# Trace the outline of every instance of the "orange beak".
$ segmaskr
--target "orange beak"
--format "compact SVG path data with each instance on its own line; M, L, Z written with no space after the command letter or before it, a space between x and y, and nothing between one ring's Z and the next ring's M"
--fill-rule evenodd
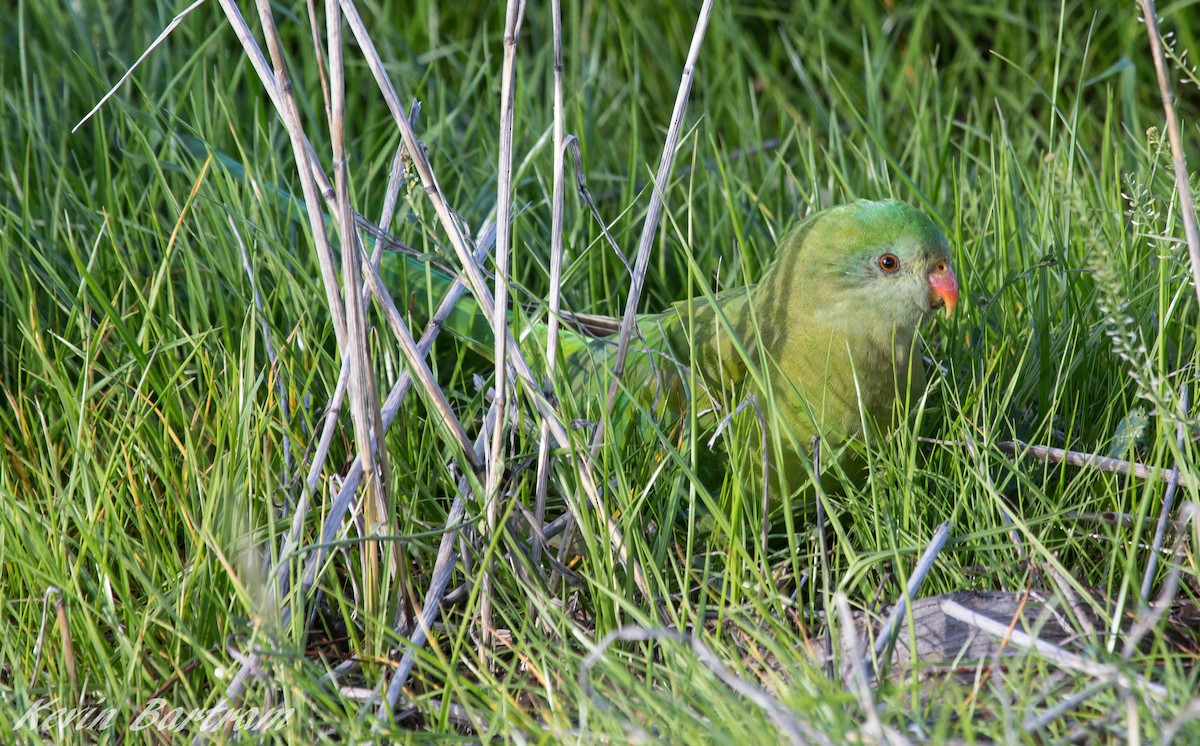
M933 308L946 307L947 316L952 315L959 299L959 290L956 277L948 263L939 263L934 271L929 275L930 301Z

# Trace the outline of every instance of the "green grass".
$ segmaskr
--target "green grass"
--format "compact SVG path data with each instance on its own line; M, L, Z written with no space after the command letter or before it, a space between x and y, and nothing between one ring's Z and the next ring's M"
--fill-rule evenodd
M1090 682L1030 655L963 686L902 673L874 691L883 723L913 738L1058 742L1077 735L1156 739L1195 699L1197 628L1183 622L1199 591L1195 527L1184 532L1178 615L1163 615L1137 652L1123 659L1121 619L1145 614L1139 592L1165 485L1003 454L992 445L1012 438L1103 455L1134 408L1150 413L1146 437L1113 455L1200 479L1196 411L1181 408L1180 390L1200 398L1196 306L1148 41L1132 4L1097 9L1083 3L861 2L718 4L702 52L642 308L757 279L797 214L858 197L898 197L928 209L949 237L965 302L927 333L944 368L906 425L865 449L871 477L830 495L824 562L810 505L778 518L765 552L757 538L761 430L749 408L721 436L730 459L716 484L697 475L714 459L701 428L602 447L596 474L657 599L645 600L608 548L598 516L584 511L573 585L549 587L550 568L509 559L525 533L481 538L482 508L468 505L470 557L450 582L466 589L444 610L406 691L418 710L388 731L393 738L629 739L642 731L677 742L775 742L779 733L769 715L717 679L684 644L663 640L614 644L588 674L582 661L604 635L624 625L694 629L724 663L837 743L861 731L863 707L838 677L828 678L805 654L838 590L857 607L894 602L937 526L952 519L953 533L920 593L1072 587L1096 591L1107 625L1078 649L1168 690L1161 700L1113 687L1030 734L1022 723ZM322 594L311 635L303 613L283 623L263 581L303 485L284 464L284 441L304 473L341 365L305 217L263 191L272 184L299 193L287 137L215 2L192 14L92 121L69 132L180 8L22 2L0 22L0 248L0 679L0 739L30 739L9 729L38 698L105 700L120 732L156 696L183 710L216 705L245 651L260 650L266 681L251 684L247 704L294 707L285 729L261 736L282 742L371 737L357 701L326 686L321 676L356 652L367 664L350 682L370 689L384 672L378 657L407 644L356 607L357 532L344 528L317 583ZM698 4L681 10L603 1L564 8L566 130L579 138L589 188L623 253L635 250ZM418 130L447 199L473 231L495 213L503 10L371 2L360 8L404 101L421 101ZM544 318L551 230L551 57L549 7L530 3L517 57L513 292ZM448 465L462 462L419 396L410 395L386 438L398 553L421 600L456 487ZM377 217L399 136L354 45L347 47L353 204ZM620 314L629 278L568 181L563 305L581 312ZM304 4L276 6L302 114L319 153L330 152ZM474 378L493 376L492 366L447 336L435 346L434 373L473 438L488 404ZM412 180L390 231L422 252L450 253L429 203ZM355 447L345 411L304 532L309 552ZM495 559L493 615L506 643L480 654L478 568ZM174 135L188 132L247 166L253 185L193 156ZM381 318L373 317L372 353L384 388L405 365ZM1194 3L1159 7L1178 53L1197 46ZM537 418L522 398L509 460L537 457ZM245 241L279 366L272 369L237 242ZM1185 143L1197 141L1195 87L1178 87ZM534 504L534 468L512 470L510 503ZM47 588L60 591L68 635L42 614ZM560 458L550 515L579 476ZM768 447L778 457L787 439L767 401ZM1131 524L1081 522L1075 513L1125 513ZM559 388L567 417L596 412ZM398 580L382 592L393 606L406 598ZM1176 494L1176 506L1198 498L1194 481ZM68 730L54 737L83 742L103 735ZM1153 588L1156 596L1172 565L1164 555ZM1180 741L1200 738L1200 725L1183 722ZM715 514L711 535L698 531L699 516ZM933 446L920 436L977 445Z

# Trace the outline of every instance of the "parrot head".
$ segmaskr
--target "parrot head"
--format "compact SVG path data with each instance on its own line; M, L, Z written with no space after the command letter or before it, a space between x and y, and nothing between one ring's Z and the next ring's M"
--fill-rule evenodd
M805 268L809 286L825 311L859 324L892 326L907 330L915 329L925 316L943 307L950 316L959 301L959 290L946 237L925 213L901 201L889 200L875 202L863 200L822 211L801 223L796 232L796 258Z

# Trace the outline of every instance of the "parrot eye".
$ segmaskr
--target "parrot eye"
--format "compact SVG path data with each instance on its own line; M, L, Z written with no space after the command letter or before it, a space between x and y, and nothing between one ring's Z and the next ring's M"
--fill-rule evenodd
M893 273L899 270L900 266L900 260L895 254L889 253L885 253L878 258L878 267L885 272Z

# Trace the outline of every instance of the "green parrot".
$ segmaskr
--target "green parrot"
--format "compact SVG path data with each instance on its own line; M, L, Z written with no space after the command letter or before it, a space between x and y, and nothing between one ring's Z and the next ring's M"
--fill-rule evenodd
M776 257L757 285L732 289L713 297L679 301L660 313L639 315L623 382L641 406L666 422L684 413L692 380L715 405L719 392L770 394L799 445L807 445L815 434L835 447L862 436L864 422L890 423L897 395L921 395L926 376L913 342L922 320L939 307L952 314L960 294L946 238L926 214L901 201L863 201L822 210L804 219L780 241ZM618 318L573 315L560 337L561 353L573 392L603 403L615 355ZM469 302L460 304L445 326L486 355L492 350L490 322ZM401 257L408 288L451 282L447 275L430 273L414 259ZM627 424L637 415L628 400L618 403L615 419ZM533 334L534 347L543 346L541 335ZM752 365L761 373L753 382Z
M640 411L649 411L665 425L676 424L688 405L692 382L716 412L723 394L769 396L801 448L816 435L835 448L862 437L864 423L890 424L897 396L919 396L925 386L925 373L913 341L923 320L939 307L952 314L960 294L946 238L927 215L901 200L860 201L819 211L802 220L780 242L775 257L758 284L676 303L662 312L640 316L623 377L624 398L618 402L609 427L616 430L635 425ZM591 413L601 415L615 358L619 319L579 314L565 315L559 350L568 384L578 401L594 403ZM400 306L411 306L418 317L429 317L424 301L441 297L454 278L416 256L389 253L380 271ZM470 297L463 297L446 320L443 327L487 357L493 352L491 323ZM235 178L246 179L244 168L230 157L210 151L195 138L182 136L183 145L198 156L213 155ZM525 336L525 348L533 355L544 353L544 325ZM276 189L276 199L298 205L294 198Z

